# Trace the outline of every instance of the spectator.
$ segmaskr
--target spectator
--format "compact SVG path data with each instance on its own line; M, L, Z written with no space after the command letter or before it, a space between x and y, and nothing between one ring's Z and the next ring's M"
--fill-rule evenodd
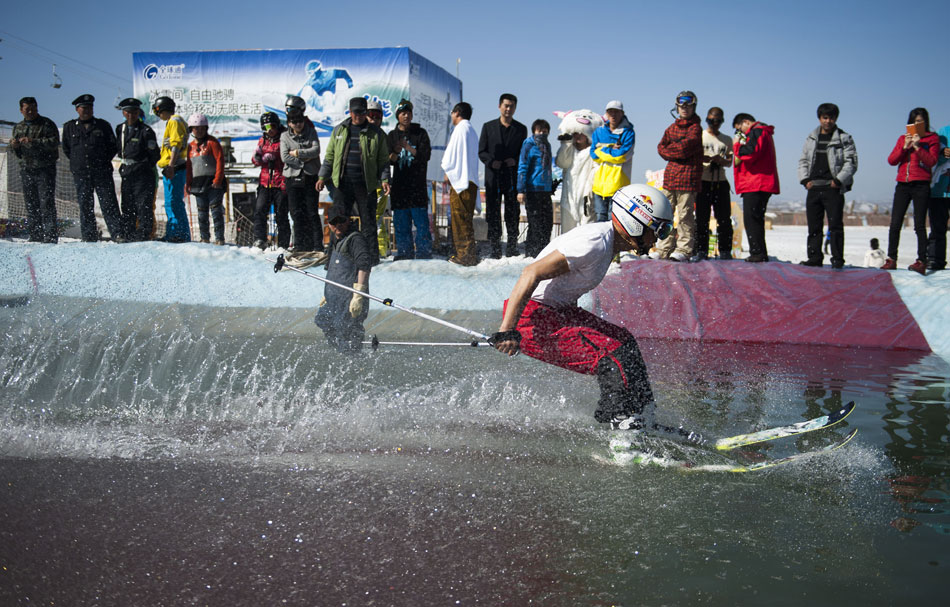
M561 233L567 232L577 226L589 223L592 219L593 209L591 198L593 180L596 166L588 151L594 131L603 125L603 119L588 108L567 113L555 112L562 120L559 129L560 134L558 138L560 145L555 162L562 170L563 179L561 184L560 217Z
M757 121L752 115L745 113L738 113L732 122L737 136L733 145L735 190L743 198L743 218L751 254L746 258L747 262L767 262L769 258L765 238L765 217L768 201L771 195L780 193L773 136L774 127Z
M161 156L155 133L142 119L141 100L131 97L120 101L119 106L126 120L117 125L115 131L119 156L121 163L119 170L121 181L121 212L124 232L127 239L134 241L144 241L151 240L154 229L154 206L157 176L156 164Z
M281 134L280 151L290 211L294 223L293 238L294 243L293 258L309 258L314 251L319 253L324 251L323 232L318 210L319 206L318 201L320 161L320 142L315 128L311 121L298 108L288 108L288 130ZM314 256L321 259L322 254Z
M58 240L57 214L55 202L56 165L60 142L58 129L53 121L39 114L36 99L32 97L23 97L19 102L19 108L24 120L15 125L11 135L10 146L18 160L27 216L27 228L30 241L56 244Z
M455 254L449 258L450 262L465 266L473 266L478 264L474 234L473 219L476 199L478 195L478 139L470 121L472 114L472 106L465 102L460 102L452 109L451 118L454 128L442 159L441 166L451 187L450 194L451 227L455 250Z
M369 277L375 258L375 249L362 232L352 227L348 211L344 210L341 203L335 203L327 210L326 220L331 232L329 257L326 279L350 287L361 293L369 293ZM326 283L323 298L314 321L323 331L329 344L341 352L356 352L361 349L364 332L363 322L368 315L368 301L364 296Z
M340 191L334 194L334 203L342 203L345 211L350 214L355 209L360 219L360 230L369 242L377 242L376 212L377 204L374 194L379 187L384 194L389 195L389 152L385 137L379 128L366 122L367 100L361 96L350 99L350 117L334 128L329 142L324 165L321 169L316 189L321 192L328 180ZM378 248L374 248L374 265L379 263Z
M719 130L724 121L724 111L718 107L711 107L707 113L706 122L708 126L701 136L704 150L702 180L696 208L696 252L692 261L702 261L708 257L710 232L709 225L710 215L714 213L717 224L717 234L719 257L722 261L732 259L733 227L731 217L730 185L727 181L725 167L732 164L732 139Z
M806 139L798 165L798 175L800 182L806 189L806 213L808 225L807 258L801 265L821 267L823 261L822 238L824 220L827 216L832 268L839 269L844 266L844 226L843 221L844 193L850 190L857 167L858 158L854 142L851 136L836 125L839 109L834 103L822 103L817 109L819 125Z
M610 221L611 198L618 189L630 183L635 141L635 134L633 126L625 116L622 101L614 100L607 103L606 111L608 123L595 130L589 155L598 165L596 170L592 187L595 217L596 221Z
M375 192L376 206L376 221L378 236L379 257L389 257L390 251L390 239L389 230L385 227L384 217L389 204L389 195L383 193L381 187L377 187ZM378 127L382 133L383 111L381 104L375 99L371 99L367 101L367 122L372 125Z
M392 170L391 199L396 246L394 260L409 259L430 259L432 244L428 213L428 199L426 183L427 164L431 156L431 145L427 131L418 124L413 122L413 104L403 98L396 110L397 126L388 134L388 140ZM416 231L415 244L413 248L412 229L413 224Z
M166 227L163 240L167 242L189 242L191 238L190 229L184 201L184 189L186 178L188 131L185 120L179 115L175 114L176 104L170 97L160 96L153 101L152 110L165 124L163 139L158 167L163 175Z
M896 264L900 235L905 215L911 202L914 206L914 229L917 240L917 259L907 268L922 274L926 274L927 252L927 242L926 225L932 169L937 163L940 145L938 135L930 131L929 114L925 108L919 107L912 110L908 116L906 133L899 136L894 148L888 157L889 164L898 168L888 241L887 260L882 268L886 270L896 269Z
M663 175L663 187L674 210L676 228L673 234L658 243L651 257L668 259L679 262L688 261L693 254L695 243L696 218L694 211L698 194L701 188L703 150L701 121L696 114L697 96L689 90L679 92L675 100L675 107L670 111L676 119L665 131L657 147L659 155L668 162Z
M886 260L886 255L884 251L879 248L879 242L877 238L872 238L870 241L870 248L866 253L864 259L864 267L873 268L881 268L884 264Z
M227 184L224 173L224 158L221 146L217 139L208 133L209 128L207 116L196 112L188 120L189 131L192 138L188 146L185 194L195 196L197 208L200 237L201 243L210 243L209 211L213 222L215 245L224 245L224 227L223 198Z
M938 155L938 162L934 169L931 185L931 197L929 207L929 214L931 229L928 243L929 257L928 268L935 271L944 270L946 266L946 243L948 224L948 215L950 215L950 148L947 143L950 138L950 125L939 129L938 136L939 144L941 149Z
M517 202L525 205L528 225L528 232L525 245L525 254L529 257L536 257L550 240L553 224L552 189L553 185L551 147L548 138L550 126L546 120L540 119L534 121L531 128L532 136L525 139L521 147L517 175Z
M254 246L263 250L267 247L268 232L267 227L267 220L270 209L273 208L277 232L276 237L276 247L286 249L290 247L291 230L289 218L289 207L283 161L281 157L281 138L286 129L281 124L279 117L273 112L266 112L259 117L262 133L252 158L252 164L261 168L254 213ZM315 192L315 178L309 186Z
M72 100L79 118L68 121L64 126L62 144L64 153L70 161L70 169L73 174L79 205L81 234L83 242L95 242L99 240L100 234L96 223L94 193L98 196L101 211L112 239L117 242L125 241L121 214L116 194L111 161L116 154L116 140L112 127L107 121L94 117L94 95L84 94Z
M517 105L517 96L505 92L499 99L499 118L484 123L478 141L478 157L485 165L485 188L486 218L492 258L501 258L501 205L504 198L504 220L507 237L506 256L515 256L519 254L518 243L520 216L520 206L516 200L516 184L519 152L522 144L527 137L527 127L513 118Z

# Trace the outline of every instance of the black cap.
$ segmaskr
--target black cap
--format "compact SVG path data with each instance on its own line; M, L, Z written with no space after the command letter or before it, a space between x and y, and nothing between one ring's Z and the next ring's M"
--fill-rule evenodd
M94 96L90 94L83 94L78 97L72 101L72 104L77 107L85 105L93 105L95 100Z
M355 111L360 111L367 112L367 100L362 97L355 97L350 99L349 104L349 109L351 113Z
M123 99L119 102L117 107L121 110L141 109L142 102L137 98L131 97Z
M395 112L397 116L402 112L407 112L405 111L413 112L413 104L408 99L402 98L400 101Z
M349 215L341 205L334 204L325 211L326 222L332 224L341 219L349 219Z

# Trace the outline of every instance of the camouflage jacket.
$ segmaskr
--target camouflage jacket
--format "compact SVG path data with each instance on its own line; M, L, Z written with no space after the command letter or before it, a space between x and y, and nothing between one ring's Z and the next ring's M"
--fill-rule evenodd
M24 120L15 125L13 129L12 138L17 139L26 137L32 140L29 145L21 145L13 150L23 168L32 169L55 166L58 157L60 140L58 128L52 120L42 116L38 116L35 120L29 122Z

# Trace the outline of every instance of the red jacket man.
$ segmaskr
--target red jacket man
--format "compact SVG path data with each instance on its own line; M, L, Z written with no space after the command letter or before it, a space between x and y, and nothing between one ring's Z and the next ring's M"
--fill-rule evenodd
M733 145L734 155L734 179L736 192L742 196L744 225L749 242L750 254L746 262L767 262L768 258L765 236L764 220L768 201L771 195L780 193L773 136L774 127L757 121L751 114L741 113L734 118L733 125L736 129L737 137Z

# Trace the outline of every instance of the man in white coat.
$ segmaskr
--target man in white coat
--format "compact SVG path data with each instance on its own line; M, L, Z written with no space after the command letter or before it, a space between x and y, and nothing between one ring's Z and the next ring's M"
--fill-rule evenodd
M560 145L556 157L556 163L563 171L560 206L560 218L561 234L579 226L591 222L593 212L591 197L594 174L597 166L589 153L593 132L604 124L602 117L588 109L554 113L563 120L558 127Z
M465 102L460 102L452 109L451 116L454 128L442 159L441 166L451 187L450 194L451 228L456 253L448 261L465 266L475 266L478 262L474 232L473 219L478 193L478 136L470 121L472 114L472 106Z

